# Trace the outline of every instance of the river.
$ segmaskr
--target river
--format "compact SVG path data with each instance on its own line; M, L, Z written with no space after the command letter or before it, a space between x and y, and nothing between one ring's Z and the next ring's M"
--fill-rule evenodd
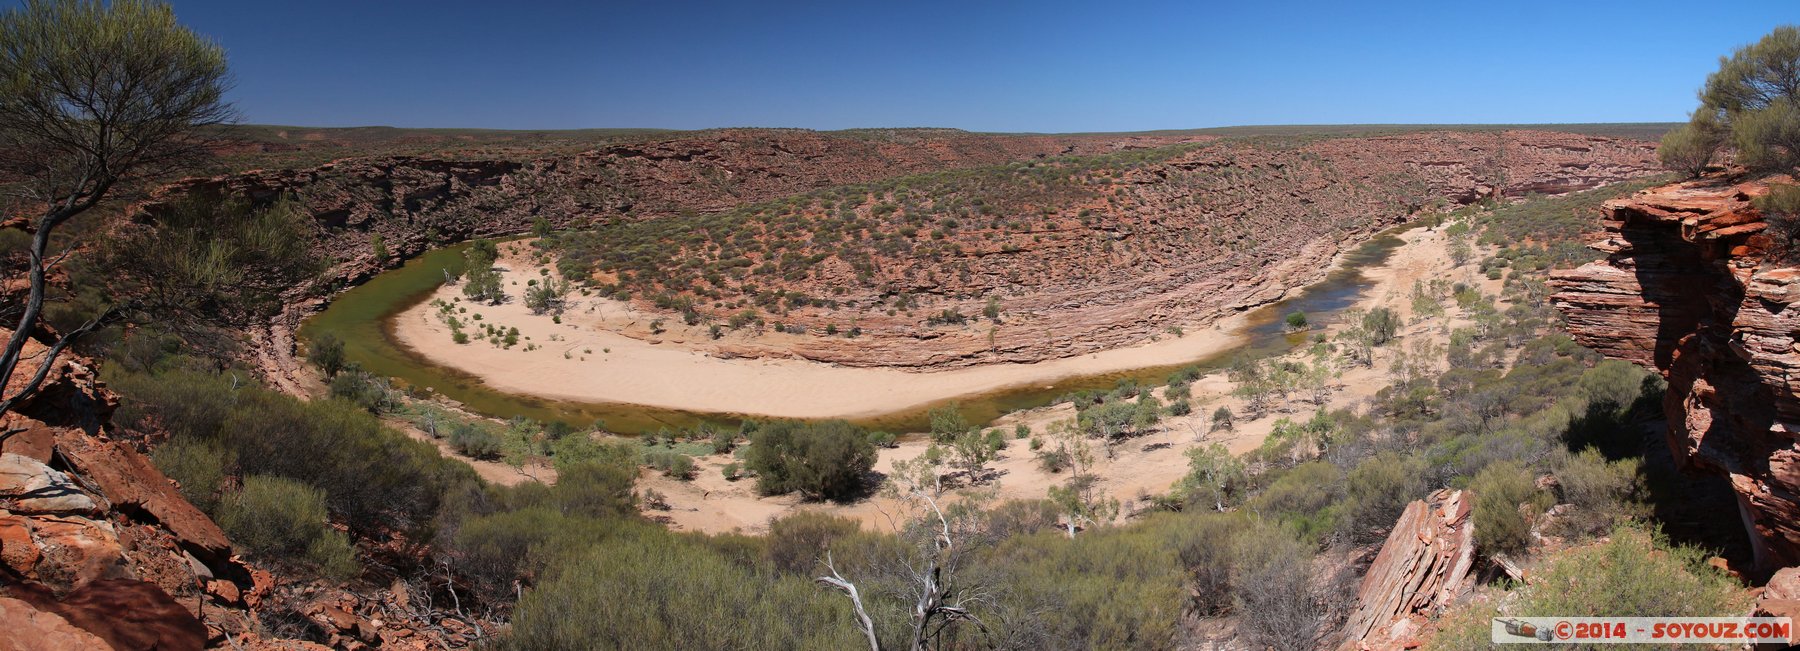
M399 386L427 389L481 414L501 418L523 417L541 421L561 421L581 428L602 420L608 431L636 434L665 428L690 428L703 422L735 428L743 414L705 413L603 401L581 402L550 400L492 390L474 376L434 364L397 342L392 332L393 317L427 299L444 281L444 270L459 271L467 243L431 250L340 295L323 312L308 319L299 332L302 340L330 331L343 340L347 359L372 373L394 379ZM1315 327L1329 322L1356 301L1374 283L1361 270L1383 265L1402 241L1397 235L1414 224L1387 230L1340 256L1334 269L1324 278L1285 298L1247 313L1243 342L1233 348L1202 357L1124 371L1058 379L1054 383L1034 382L856 420L859 425L898 433L928 430L928 411L946 402L956 402L968 421L984 423L1006 413L1050 404L1068 393L1084 389L1109 389L1122 379L1159 385L1174 371L1192 365L1209 372L1223 367L1241 355L1257 357L1283 353L1304 342L1309 332L1288 332L1282 317L1294 311L1304 312Z

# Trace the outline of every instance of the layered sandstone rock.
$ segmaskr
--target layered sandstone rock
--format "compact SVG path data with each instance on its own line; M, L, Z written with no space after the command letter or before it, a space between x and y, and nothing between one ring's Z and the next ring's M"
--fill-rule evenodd
M1426 617L1434 615L1470 587L1467 581L1474 561L1473 523L1470 517L1472 496L1462 490L1440 489L1421 501L1413 501L1402 514L1360 584L1357 593L1357 606L1345 626L1346 648L1379 649L1404 647Z
M1800 366L1800 311L1790 307L1800 300L1800 270L1769 258L1767 225L1751 200L1766 193L1771 179L1737 182L1715 177L1655 188L1605 204L1604 238L1592 246L1608 254L1606 260L1552 274L1553 303L1562 311L1576 340L1609 356L1659 370L1669 383L1663 406L1669 422L1668 441L1679 464L1728 477L1735 491L1761 568L1800 564L1800 453L1794 446L1800 430L1800 388L1793 379Z
M312 619L316 637L338 649L464 649L480 636L475 626L452 614L408 604L410 586L399 580L373 598L356 595L353 586L296 580L251 567L236 556L226 535L209 517L191 504L130 440L114 437L106 416L118 401L93 374L89 360L68 353L55 361L41 393L0 419L0 480L0 650L75 649L99 651L175 651L215 646L255 649L327 648L282 637L310 632L291 623ZM43 348L33 341L19 373L34 373ZM328 603L352 614L339 628L324 610Z

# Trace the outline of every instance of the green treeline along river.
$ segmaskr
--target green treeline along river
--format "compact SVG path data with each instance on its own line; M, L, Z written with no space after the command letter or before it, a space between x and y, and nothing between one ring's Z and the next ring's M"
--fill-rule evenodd
M581 428L602 420L607 431L634 434L666 428L689 428L705 423L736 428L744 414L702 413L606 401L602 395L589 402L550 400L492 390L477 377L434 364L397 342L390 332L395 316L425 300L445 281L444 270L460 271L467 243L431 250L340 295L323 312L308 319L299 332L303 341L326 331L336 334L344 343L346 359L375 374L393 378L399 386L430 390L477 413L500 418L522 417L542 421L559 421ZM861 426L893 432L928 431L928 411L947 402L956 402L969 422L985 423L1006 413L1050 404L1072 392L1085 389L1111 389L1121 379L1159 385L1173 371L1192 365L1204 371L1218 370L1240 356L1279 355L1304 342L1308 333L1287 331L1280 317L1295 311L1304 312L1315 325L1326 323L1352 304L1374 283L1361 270L1382 265L1403 241L1397 236L1417 223L1390 228L1342 255L1338 267L1322 279L1285 299L1254 309L1247 315L1246 340L1236 347L1197 359L1172 360L1167 364L1124 371L1059 379L1050 388L1039 382L956 398L854 421Z

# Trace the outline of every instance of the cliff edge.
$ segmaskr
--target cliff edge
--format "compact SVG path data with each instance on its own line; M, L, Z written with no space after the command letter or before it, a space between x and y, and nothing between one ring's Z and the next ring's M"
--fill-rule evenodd
M1800 389L1793 378L1800 369L1800 311L1790 307L1800 300L1800 268L1772 257L1768 223L1751 201L1785 178L1746 180L1716 176L1653 188L1604 204L1604 238L1590 246L1607 254L1605 260L1552 274L1553 303L1563 314L1575 340L1606 355L1656 369L1668 382L1664 405L1668 425L1667 438L1677 463L1686 469L1723 475L1733 485L1759 568L1769 569L1800 564L1800 404Z

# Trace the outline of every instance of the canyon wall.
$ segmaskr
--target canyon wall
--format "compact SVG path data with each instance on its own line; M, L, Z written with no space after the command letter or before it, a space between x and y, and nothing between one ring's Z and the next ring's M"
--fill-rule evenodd
M923 313L894 317L875 300L863 300L861 313L829 313L809 308L781 317L811 329L858 324L868 336L858 340L818 337L772 351L754 339L717 342L716 353L733 355L791 355L832 363L933 368L1063 357L1140 341L1180 324L1273 300L1290 287L1320 278L1334 255L1437 198L1463 204L1489 195L1578 190L1655 172L1654 146L1643 141L1542 131L1472 132L1424 131L1359 137L1228 140L1117 167L1098 202L1052 207L1069 218L1040 230L999 233L1003 229L967 228L952 234L950 258L929 257L954 274L882 261L882 285L921 296L931 313L950 308L978 314L985 295L1005 296L1008 327L926 328ZM527 158L405 157L350 158L308 169L252 171L173 184L142 208L150 218L176 197L197 193L223 193L263 200L291 194L312 218L316 249L332 261L322 294L291 296L291 309L268 327L251 332L258 364L276 385L294 392L293 328L330 293L430 247L474 237L524 232L539 218L558 228L706 214L817 189L917 173L1213 141L1211 136L1007 136L941 133L895 137L852 137L797 131L735 130L607 146L580 153ZM826 256L819 273L786 289L836 297L855 277L850 265ZM377 235L391 255L380 261L372 254Z
M824 187L860 183L909 174L1061 156L1079 156L1211 140L1212 136L1026 136L900 131L859 137L793 130L737 129L606 146L575 154L509 155L486 159L468 155L351 157L311 168L258 170L182 181L165 187L141 209L152 216L170 199L198 193L228 194L265 202L285 193L294 197L314 219L319 250L338 261L330 276L354 281L378 271L386 261L375 260L371 241L378 234L393 257L407 257L437 245L473 238L524 232L540 217L559 229L610 219L650 219L687 212L711 212Z
M1761 568L1800 565L1800 451L1794 447L1800 428L1800 387L1793 379L1800 366L1800 310L1790 309L1800 298L1800 269L1773 258L1765 220L1751 199L1767 193L1770 180L1734 181L1713 177L1655 188L1605 204L1604 238L1591 246L1607 254L1606 260L1552 274L1553 303L1564 313L1571 333L1579 342L1606 355L1658 370L1669 382L1664 401L1668 442L1679 465L1728 477L1734 489Z
M787 354L842 365L942 368L1005 362L1029 363L1131 345L1184 326L1189 328L1281 298L1289 290L1322 279L1337 254L1406 219L1436 199L1465 204L1493 194L1499 182L1505 195L1574 191L1655 172L1653 149L1646 143L1551 132L1510 131L1502 133L1427 132L1281 143L1221 142L1084 182L1097 189L1093 197L1055 207L1055 215L1026 230L972 227L949 234L950 256L936 246L931 254L882 259L871 282L860 287L848 264L780 287L812 296L831 296L846 306L788 311L780 319L818 332L835 323L840 331L854 318L863 338L811 337L771 349L758 340L728 340L718 347L733 355ZM987 297L998 297L1004 314L999 323L946 327L930 325L926 317L946 309L978 315ZM908 293L922 310L895 316L882 302L896 292Z

